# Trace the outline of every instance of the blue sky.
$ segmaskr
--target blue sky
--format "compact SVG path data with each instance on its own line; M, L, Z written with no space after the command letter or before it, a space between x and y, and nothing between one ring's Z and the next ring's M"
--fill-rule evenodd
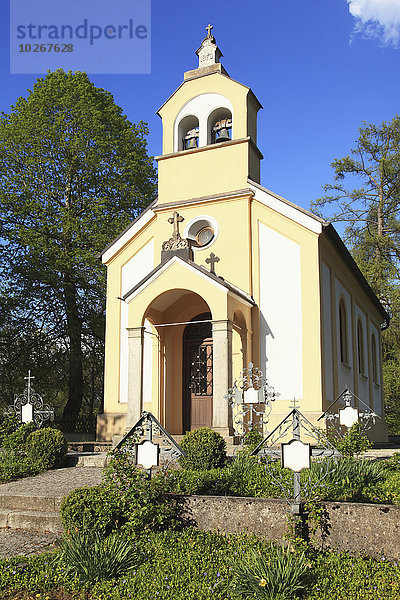
M400 109L400 50L398 46L400 27L400 0L250 0L246 2L220 0L196 2L192 0L152 0L152 52L151 75L90 75L95 84L110 91L129 119L134 122L144 120L150 125L149 153L157 156L161 151L161 121L155 112L183 80L183 72L197 66L197 58L194 53L206 33L205 28L208 23L214 24L213 32L224 55L222 61L231 77L251 87L265 109L259 112L259 147L264 155L261 184L306 209L322 193L321 186L332 179L330 164L334 158L346 155L357 137L362 121L378 123L392 119ZM17 97L25 94L39 75L9 75L9 5L5 0L0 0L1 12L0 51L0 110L7 113ZM121 61L129 61L129 56L121 56Z

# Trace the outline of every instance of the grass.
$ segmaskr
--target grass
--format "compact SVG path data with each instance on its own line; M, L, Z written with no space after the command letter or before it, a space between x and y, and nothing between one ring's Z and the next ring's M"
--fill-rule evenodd
M211 532L203 532L190 528L182 532L152 533L134 541L143 552L143 559L137 569L128 575L92 584L82 584L78 578L68 574L59 562L54 562L54 553L23 559L18 557L0 562L0 597L4 600L133 600L230 600L234 599L231 589L234 569L244 563L254 552L268 559L271 554L270 544L252 536L224 536ZM400 596L400 568L382 557L379 561L364 557L355 558L347 554L307 549L306 554L309 565L302 600L326 600L330 598L337 600L398 600Z

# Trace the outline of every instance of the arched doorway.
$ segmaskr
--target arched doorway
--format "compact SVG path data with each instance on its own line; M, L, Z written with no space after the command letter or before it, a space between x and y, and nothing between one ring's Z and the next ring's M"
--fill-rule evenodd
M199 428L212 426L213 396L213 347L211 313L202 313L193 318L191 323L186 326L183 337L183 391L182 395L183 403L182 411L183 419L183 432Z

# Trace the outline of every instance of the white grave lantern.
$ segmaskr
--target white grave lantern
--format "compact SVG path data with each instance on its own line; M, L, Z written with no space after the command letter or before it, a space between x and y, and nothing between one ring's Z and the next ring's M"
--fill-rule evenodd
M351 426L357 422L359 417L357 409L352 407L349 405L339 410L339 424L351 429Z
M259 402L259 390L254 389L254 387L250 387L244 391L244 403L249 404L255 404Z
M159 465L159 444L155 444L152 442L147 440L140 443L135 444L136 448L136 463L141 465L147 470L151 469L151 467Z
M21 410L21 420L23 424L29 423L33 421L33 407L31 403L27 402L26 404L22 405Z
M311 467L310 466L311 449L309 443L304 443L299 440L292 440L287 443L282 443L281 447L282 449L282 468L288 468L295 472L300 472L302 469Z

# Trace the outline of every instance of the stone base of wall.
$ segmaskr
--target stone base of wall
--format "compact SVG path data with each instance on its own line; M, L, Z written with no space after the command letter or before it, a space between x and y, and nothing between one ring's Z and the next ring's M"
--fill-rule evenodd
M104 413L97 416L96 441L112 442L113 436L117 434L122 435L126 428L126 413Z
M323 540L319 532L312 537L312 541L321 547L367 555L377 558L383 557L392 560L400 560L400 507L391 505L326 502L328 534ZM285 501L276 499L226 497L217 496L192 496L187 498L187 507L189 515L201 530L213 530L224 534L241 533L253 533L267 540L281 541L288 528L288 515L290 515L290 507Z

